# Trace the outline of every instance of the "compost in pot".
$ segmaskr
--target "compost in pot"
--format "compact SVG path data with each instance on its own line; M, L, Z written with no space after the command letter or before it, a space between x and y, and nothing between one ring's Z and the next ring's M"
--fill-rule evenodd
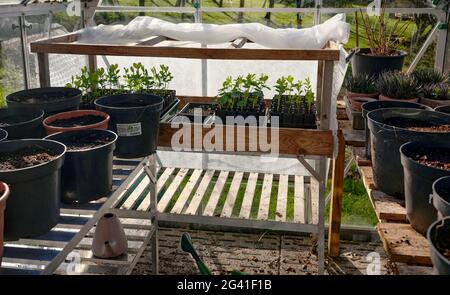
M36 146L28 146L14 151L14 154L4 153L0 153L0 170L4 171L8 171L18 169L31 167L45 163L54 160L58 155L55 151L35 145Z
M80 130L91 129L107 129L110 118L108 114L95 110L78 110L76 111L72 111L60 113L46 118L43 122L44 127L46 130L47 134L51 134L59 132L63 132Z
M104 197L108 196L112 187L113 152L115 145L117 135L111 131L105 130L88 129L88 130L71 131L53 134L46 138L50 139L63 143L67 148L66 158L62 170L61 182L62 190L62 201L66 203L84 203Z
M33 139L7 141L0 143L0 180L9 184L11 192L5 215L5 239L10 240L35 237L46 233L56 225L59 217L60 193L60 170L64 161L66 147L62 144L51 140Z
M84 115L82 116L65 119L58 119L50 123L51 126L58 127L76 127L90 125L98 123L103 121L104 119L103 117L94 115Z

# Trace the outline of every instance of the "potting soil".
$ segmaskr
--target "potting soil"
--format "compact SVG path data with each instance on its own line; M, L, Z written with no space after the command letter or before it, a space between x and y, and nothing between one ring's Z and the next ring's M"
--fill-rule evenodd
M93 115L86 115L82 116L64 119L58 119L48 124L54 127L61 127L65 128L74 127L84 126L96 124L102 122L105 118L101 116Z
M68 151L78 151L95 148L96 147L105 145L114 140L114 136L103 134L75 134L67 138L59 140L58 141L66 145Z
M37 145L33 145L15 151L14 154L8 153L0 153L0 170L6 171L30 167L45 163L54 160L58 154L56 152L42 147Z

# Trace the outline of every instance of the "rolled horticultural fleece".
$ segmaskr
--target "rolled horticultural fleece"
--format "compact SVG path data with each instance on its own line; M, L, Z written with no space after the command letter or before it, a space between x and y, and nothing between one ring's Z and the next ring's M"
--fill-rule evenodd
M203 44L218 44L233 41L239 38L245 38L260 45L271 48L322 49L330 41L334 41L340 43L347 43L349 36L350 25L345 22L345 14L338 14L323 23L310 28L298 29L293 28L281 29L275 29L258 23L236 24L221 25L197 23L182 23L176 24L161 20L157 18L145 16L136 18L126 25L101 25L94 27L90 27L79 31L80 37L79 41L85 43L94 43L98 44L103 43L118 43L117 39L122 43L132 42L153 36L163 36L173 40L197 42Z

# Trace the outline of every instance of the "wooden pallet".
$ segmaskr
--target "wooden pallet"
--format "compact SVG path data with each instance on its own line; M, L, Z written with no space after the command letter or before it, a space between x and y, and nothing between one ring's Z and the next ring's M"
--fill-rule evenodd
M5 242L4 253L0 273L5 274L40 274L47 266L69 243L79 230L86 224L96 211L104 205L108 198L102 198L99 200L82 205L74 205L62 204L60 218L58 224L48 233L39 237L9 242ZM96 269L101 273L99 268L93 267L98 264L113 265L119 265L126 266L127 262L132 261L136 254L130 254L126 257L122 257L116 260L108 261L94 258L90 250L90 246L92 241L92 232L90 232L75 249L81 260L80 266L83 270L82 273L92 273ZM123 160L115 159L113 169L113 192L122 187L132 186L135 180L126 180L134 171L141 160ZM143 220L129 219L121 219L124 225L127 236L131 242L129 244L132 253L137 253L139 249L143 246L143 239L150 229L148 224L143 224ZM63 263L57 273L70 272L70 268L67 268L68 263ZM125 190L122 198L128 198L127 191ZM136 232L136 228L142 229L142 231ZM122 271L122 269L118 269L115 271ZM72 255L73 259L77 255Z
M370 161L364 157L363 148L357 148L353 147L352 152L356 160L358 169L379 221L377 229L386 251L394 263L399 263L403 266L397 268L400 275L407 269L403 264L424 266L432 266L429 250L428 242L426 238L414 230L408 222L404 202L377 190L373 181L373 170ZM431 272L429 267L426 272Z

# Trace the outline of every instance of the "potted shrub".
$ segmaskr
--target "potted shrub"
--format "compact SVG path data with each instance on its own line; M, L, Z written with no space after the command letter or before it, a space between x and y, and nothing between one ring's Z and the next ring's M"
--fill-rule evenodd
M430 200L430 196L432 193L432 187L434 182L441 177L450 176L450 141L444 141L426 142L410 142L401 146L400 151L404 174L405 200L405 205L408 219L415 230L424 235L425 235L428 228L437 218L437 212ZM448 129L450 130L450 124Z
M10 193L8 185L5 183L0 181L0 267L1 265L3 254L3 243L4 235L3 237L4 229L4 213L6 206L6 202L8 198Z
M112 185L113 153L117 136L115 133L107 130L93 129L84 129L53 134L45 138L56 141L65 145L67 149L65 161L61 171L61 179L62 201L66 203L76 203L81 204L104 197L109 195Z
M419 85L435 84L448 83L449 79L448 74L443 74L438 71L432 68L418 68L420 69L415 69L412 74L416 80Z
M440 220L435 221L428 230L427 234L427 238L430 246L430 250L431 258L434 268L436 274L442 275L450 275L450 217L447 217Z
M10 195L5 213L5 230L4 235L6 240L13 240L36 237L46 233L57 224L59 217L60 195L60 173L64 160L66 148L63 144L51 140L35 139L24 139L22 140L13 140L0 143L0 181L6 182L10 187Z
M108 123L110 119L109 115L103 112L95 110L80 110L74 111L61 113L48 117L43 121L43 125L46 131L47 135L53 134L54 133L71 131L91 129L108 129Z
M79 109L80 100L82 94L79 89L63 87L48 87L46 88L39 88L24 90L9 94L6 98L6 101L9 108L19 111L25 109L37 111L43 110L45 112L45 116L49 116L61 112Z
M403 198L404 194L404 184L403 169L400 160L400 154L399 149L402 144L412 141L427 142L433 142L450 141L450 116L446 114L432 111L417 109L385 108L369 112L367 116L368 120L368 126L370 130L371 152L371 156L373 171L373 177L375 185L378 189L389 195L399 198Z
M371 156L370 151L370 131L367 124L367 114L371 111L379 109L388 108L403 108L422 109L427 110L425 109L431 110L430 108L421 104L417 103L408 102L400 101L382 101L376 100L378 101L367 102L362 105L362 115L364 119L365 123L365 142L366 156L370 159Z
M106 113L110 116L110 120L109 129L118 135L115 152L114 153L117 157L128 158L135 158L147 156L152 154L156 151L159 127L160 115L163 105L163 98L153 95L135 93L137 94L125 94L102 97L96 100L95 103L97 109Z
M272 101L271 109L270 110L271 118L277 116L279 119L279 127L305 128L316 129L316 107L310 79L306 77L305 81L300 80L296 81L292 76L278 78L275 87L277 92Z
M427 84L422 86L421 91L421 95L420 102L425 105L435 108L441 106L446 106L444 105L450 106L450 85L442 83L440 84Z
M450 176L446 176L438 179L434 182L432 187L433 193L433 204L438 212L438 218L441 219L444 217L450 216Z
M361 105L366 102L371 101L377 98L379 94L376 87L376 81L374 77L365 74L354 77L351 75L347 75L344 83L346 90L346 96L349 102L352 109L357 111L361 111Z
M42 138L42 123L44 115L44 111L40 110L26 109L21 110L6 108L4 109L0 109L0 127L7 131L9 139L19 139L38 138Z
M241 116L245 119L249 116L255 117L258 125L262 116L263 118L265 115L264 89L269 89L266 84L268 76L262 73L257 79L255 74L250 73L245 76L239 76L233 80L233 77L227 77L222 86L216 98L217 107L216 110L216 114L225 125L227 116L233 116L231 117Z
M385 72L380 75L377 81L377 88L380 93L379 98L381 100L398 100L410 102L418 102L420 94L418 90L417 80L413 76L400 72L394 71L392 72Z
M400 24L401 19L396 20L392 26L388 26L386 20L385 9L383 6L379 15L374 17L374 21L372 21L368 15L360 11L362 22L369 46L368 48L358 48L352 58L352 74L356 77L365 74L376 77L384 71L402 70L405 58L407 54L403 51L399 50L395 48L398 42L395 36L402 36L407 28L407 24L404 25Z

